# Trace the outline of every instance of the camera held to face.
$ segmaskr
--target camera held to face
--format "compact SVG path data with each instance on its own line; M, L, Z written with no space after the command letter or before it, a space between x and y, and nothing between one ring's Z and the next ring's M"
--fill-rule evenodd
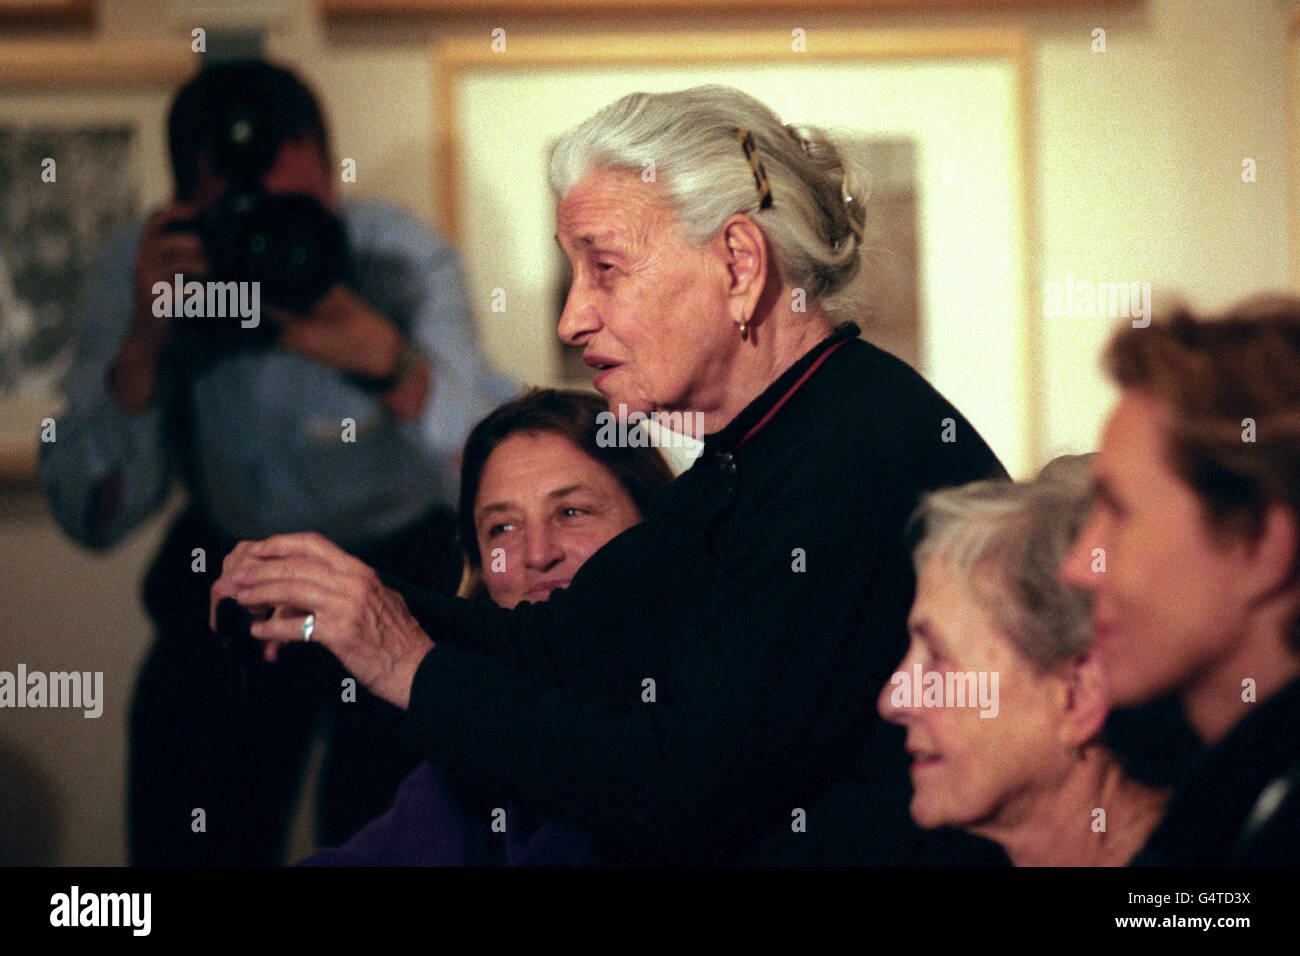
M262 186L263 177L274 162L281 144L267 143L259 133L259 118L253 111L235 111L218 126L215 138L203 147L215 171L226 180L227 186L218 200L193 218L168 224L168 231L198 234L209 265L209 280L217 282L259 282L261 302L290 312L305 313L335 284L346 279L349 270L347 237L344 223L313 196L299 193L267 193ZM227 332L230 322L201 322L207 331ZM264 323L268 335L275 327L270 323Z

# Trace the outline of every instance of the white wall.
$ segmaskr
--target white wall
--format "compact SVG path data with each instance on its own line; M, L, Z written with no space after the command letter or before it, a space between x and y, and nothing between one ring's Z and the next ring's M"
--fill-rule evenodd
M1179 290L1200 306L1216 307L1252 290L1283 286L1287 280L1285 62L1288 4L1262 0L1153 0L1134 7L933 16L925 25L1023 25L1032 39L1036 163L1031 171L1039 280L1138 280ZM0 491L0 669L17 663L105 671L108 702L104 717L93 722L67 713L0 711L0 799L18 787L39 803L32 818L58 821L60 863L111 864L125 860L123 833L124 720L135 671L150 637L137 599L141 575L162 526L158 520L108 557L88 556L62 539L33 490ZM357 159L360 193L386 196L431 217L436 179L433 157L436 101L429 65L429 44L443 30L486 36L492 27L527 28L511 18L463 19L437 25L417 18L369 25L325 25L316 21L311 3L292 1L271 45L318 83L332 117L337 154ZM1115 321L1043 320L1040 393L1045 427L1041 453L1089 450L1112 397L1096 366L1100 349ZM187 43L190 24L161 22L148 0L105 0L99 35ZM813 33L832 24L918 26L905 15L828 19L813 15L762 19L761 26L800 26ZM690 21L644 23L613 19L593 25L593 29L662 29ZM1241 182L1241 160L1256 159L1258 182ZM1091 30L1107 30L1107 52L1093 53ZM515 364L504 343L492 357L504 369ZM981 364L972 356L969 387L978 387Z
M1087 30L1042 30L1038 43L1038 205L1041 279L1139 280L1180 293L1201 308L1218 308L1247 293L1287 284L1287 126L1284 100L1287 7L1269 0L1181 0L1149 3L1146 23L1109 31L1106 54L1091 53ZM1090 449L1101 417L1113 395L1098 373L1097 357L1115 322L1062 321L1044 323L1046 451ZM1242 182L1242 158L1256 160L1257 182Z

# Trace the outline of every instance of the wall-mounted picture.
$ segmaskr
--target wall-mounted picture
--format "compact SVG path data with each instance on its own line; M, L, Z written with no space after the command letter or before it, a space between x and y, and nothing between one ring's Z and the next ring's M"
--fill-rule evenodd
M0 0L0 25L20 26L79 26L92 23L97 0Z
M0 123L0 402L20 398L26 393L52 391L63 371L74 340L76 299L96 249L140 212L139 181L131 166L135 130L123 125L60 127Z
M97 81L43 83L38 59L28 48L11 53L24 69L19 80L11 73L0 82L0 476L19 480L33 478L43 421L62 410L60 382L75 344L82 312L81 287L96 253L110 236L167 198L169 186L164 136L165 117L172 89L186 74L173 69L159 70L156 79L143 80L137 63L106 47L99 59L90 48L79 51L89 65L99 62ZM117 72L125 63L131 70L128 82ZM12 50L0 48L0 68Z
M582 382L587 374L556 340L556 322L562 302L563 262L554 241L554 205L546 175L550 144L565 130L628 92L669 90L709 83L733 85L770 105L786 123L823 127L860 158L873 184L867 207L870 226L865 266L873 283L873 306L857 320L865 335L910 362L962 409L1017 473L1033 460L1035 400L1031 390L1035 340L1027 295L1024 107L1026 70L1023 41L1017 33L964 31L941 38L850 31L812 37L804 53L793 52L789 33L707 36L668 44L646 37L531 38L511 35L504 53L492 54L486 44L450 41L439 48L437 81L443 89L442 225L461 245L485 343L534 382ZM977 354L986 376L964 374Z
M390 15L407 16L417 13L454 15L465 13L468 7L480 13L588 16L599 14L633 12L654 14L750 12L763 9L788 10L797 5L787 0L620 0L317 0L325 17L346 20ZM893 11L909 8L931 12L946 6L959 8L972 6L971 0L819 0L818 9L850 12ZM1040 6L1053 3L1076 5L1087 0L997 0L997 6ZM1097 5L1124 3L1132 0L1090 0Z

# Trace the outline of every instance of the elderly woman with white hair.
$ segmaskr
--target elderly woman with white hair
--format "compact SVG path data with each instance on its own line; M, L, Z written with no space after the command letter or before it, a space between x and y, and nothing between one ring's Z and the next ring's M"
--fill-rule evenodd
M901 666L879 695L880 714L906 728L913 786L911 816L923 827L957 826L1000 844L1015 865L1125 865L1137 854L1159 821L1171 791L1133 779L1105 736L1109 704L1099 658L1093 651L1087 596L1059 580L1059 567L1087 518L1090 498L1086 457L1056 460L1031 482L983 481L926 495L918 515L924 531L913 555L919 583L909 622L911 644Z
M599 370L594 382L615 415L698 416L706 431L703 454L653 501L642 524L614 538L547 602L506 610L390 589L369 569L316 535L290 535L240 544L227 558L212 600L231 595L250 609L280 611L253 626L253 636L270 643L309 638L323 643L373 692L407 710L410 738L434 764L590 833L598 860L606 862L908 862L925 849L921 831L895 827L906 801L900 734L886 734L863 688L880 685L903 649L913 576L903 538L907 520L923 491L1003 473L995 456L961 414L903 362L858 339L860 243L865 214L852 172L824 134L787 126L766 106L734 89L705 87L623 97L565 135L554 150L550 177L558 200L556 233L574 274L558 333ZM653 182L642 177L648 158L655 161Z

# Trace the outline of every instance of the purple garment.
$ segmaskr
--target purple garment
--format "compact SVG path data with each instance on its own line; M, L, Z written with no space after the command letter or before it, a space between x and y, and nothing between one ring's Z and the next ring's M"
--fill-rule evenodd
M474 798L470 791L449 781L441 771L426 762L416 769L400 786L392 806L384 815L373 820L342 847L323 849L299 862L300 866L575 866L590 864L589 838L573 829L548 822L537 822L530 812L513 804L506 804L505 833L492 831L493 809L489 801Z

